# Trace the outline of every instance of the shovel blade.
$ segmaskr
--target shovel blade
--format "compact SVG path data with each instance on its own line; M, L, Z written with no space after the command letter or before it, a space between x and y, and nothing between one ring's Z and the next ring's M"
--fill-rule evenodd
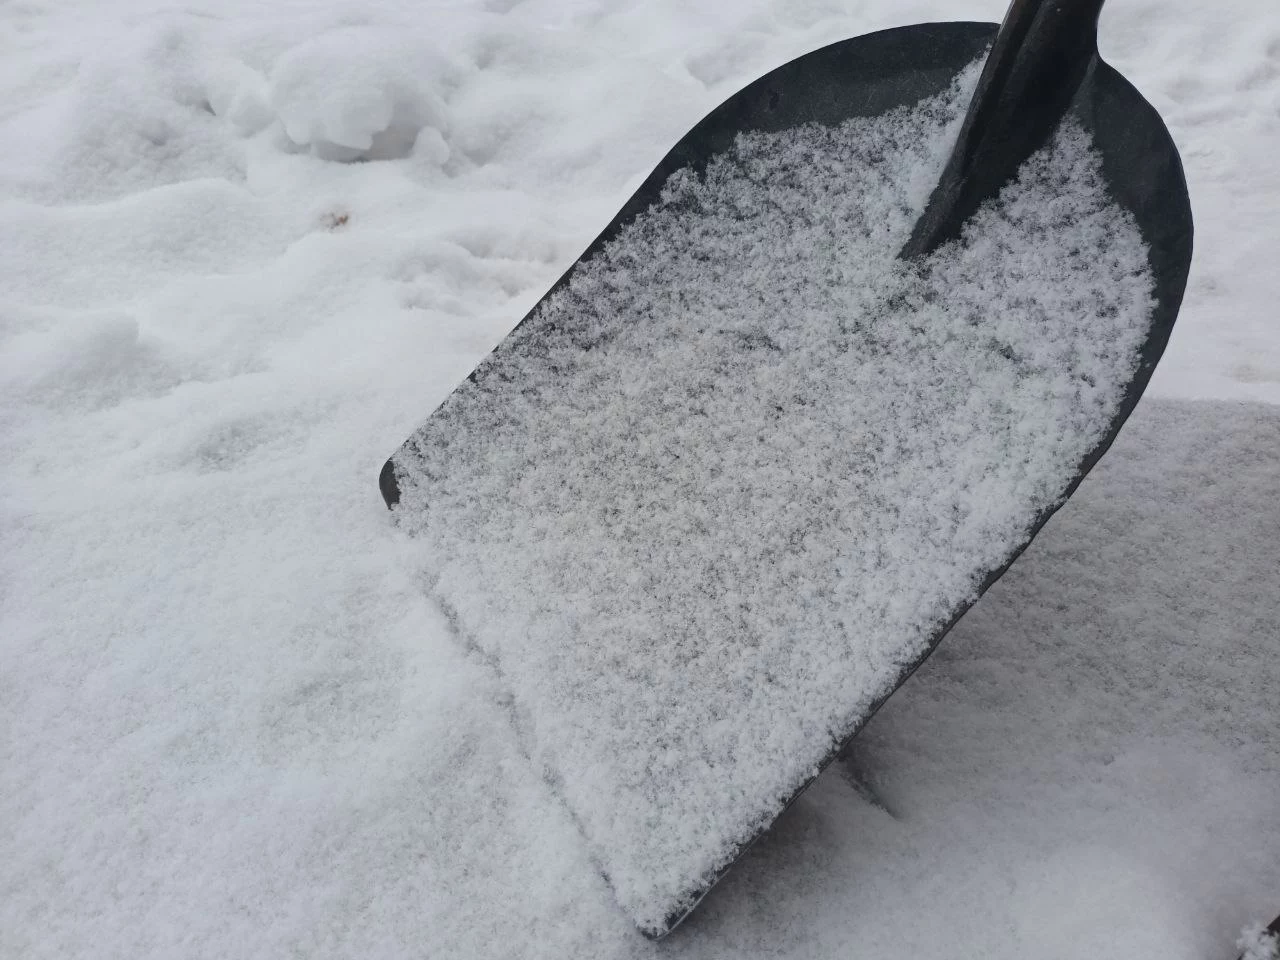
M1139 399L1167 342L1182 299L1191 252L1192 219L1179 156L1158 114L1120 74L1098 60L1081 86L1070 114L1096 150L1105 194L1126 214L1145 248L1149 303L1128 373L1051 493L1028 505L1016 534L966 568L964 590L936 601L898 648L890 638L865 655L852 632L847 659L805 665L802 622L778 622L777 612L824 608L833 593L858 587L831 572L845 562L836 529L851 537L849 516L832 511L845 463L826 479L788 475L786 459L757 457L749 421L776 440L810 430L839 457L879 456L852 399L833 412L811 409L827 381L782 390L774 373L793 345L793 333L718 315L716 288L689 281L690 348L653 347L670 365L646 364L643 348L621 367L605 363L654 321L653 279L644 260L627 261L637 236L661 252L661 231L707 198L697 184L723 175L715 160L796 129L837 131L848 121L876 122L946 93L992 42L994 23L936 23L889 30L831 45L770 72L719 106L676 145L611 222L510 335L384 466L379 485L398 522L430 545L435 596L511 685L524 735L584 830L592 854L642 933L660 938L684 918L740 855L838 754L972 604L1003 573L1108 448ZM763 541L761 550L721 535L715 510L755 482L759 498L743 494L743 515L759 504ZM757 769L753 745L771 737L806 745L804 758L781 780ZM892 339L856 324L831 336L836 351L860 336L863 364L893 364ZM913 573L910 546L891 536L875 548L914 577L931 564L948 567L946 547L923 549ZM727 431L687 428L727 391L734 391L743 417ZM882 309L837 289L824 301L873 318ZM891 612L901 598L868 579L862 602ZM840 688L818 673L866 670L868 682ZM783 519L789 503L770 496L770 485L794 490L800 516ZM767 182L773 174L766 152L741 161ZM710 479L668 484L693 459ZM899 296L946 299L947 292L909 286ZM810 703L838 689L858 690L849 702ZM686 302L675 276L659 307ZM647 833L681 834L655 855ZM886 243L888 261L905 240L910 211L904 227ZM872 503L879 495L874 474L858 494ZM725 288L754 281L734 274L726 257ZM637 462L653 467L653 485L637 479ZM787 716L787 702L808 704L802 720ZM707 627L718 622L724 634L707 650ZM670 613L682 602L693 612L684 625ZM842 626L835 604L823 630ZM762 570L760 583L744 582L743 570ZM644 540L660 514L662 537ZM648 660L643 640L647 628L655 636ZM886 293L892 317L905 309ZM737 231L748 214L723 220ZM915 382L909 364L893 375ZM718 681L731 698L708 695ZM809 607L794 596L814 589ZM663 408L656 427L645 411ZM680 336L655 324L654 336ZM821 457L802 469L821 472Z

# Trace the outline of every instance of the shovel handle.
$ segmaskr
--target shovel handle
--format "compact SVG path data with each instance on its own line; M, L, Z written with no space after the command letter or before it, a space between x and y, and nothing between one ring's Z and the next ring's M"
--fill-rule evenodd
M1045 144L1070 106L1076 92L1097 59L1097 23L1103 0L1013 0L988 56L954 148L940 180L900 257L920 257L959 236L964 222L1015 177L1022 163Z

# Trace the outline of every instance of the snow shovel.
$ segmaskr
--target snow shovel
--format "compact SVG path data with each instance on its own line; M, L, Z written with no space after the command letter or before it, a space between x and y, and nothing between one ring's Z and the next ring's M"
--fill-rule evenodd
M1014 559L1102 456L1139 399L1167 342L1184 292L1193 227L1179 156L1156 110L1096 53L1097 0L1014 0L1003 24L931 22L838 42L778 68L731 97L689 132L540 302L385 464L379 486L399 526L419 540L428 587L463 641L509 689L512 719L525 751L572 816L621 907L647 937L665 936L851 739Z

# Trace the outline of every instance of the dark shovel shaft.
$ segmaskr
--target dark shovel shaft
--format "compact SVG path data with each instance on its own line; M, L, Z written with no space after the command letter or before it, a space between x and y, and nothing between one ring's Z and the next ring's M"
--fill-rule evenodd
M986 62L952 154L924 212L899 256L906 258L919 257L958 237L965 221L1015 177L1021 164L1044 145L1066 112L1097 58L1097 23L1103 0L1013 0Z

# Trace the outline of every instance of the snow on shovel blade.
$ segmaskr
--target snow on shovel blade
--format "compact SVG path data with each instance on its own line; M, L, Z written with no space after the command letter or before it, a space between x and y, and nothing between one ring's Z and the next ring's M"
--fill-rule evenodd
M419 537L433 595L511 690L522 742L567 805L622 907L647 936L665 935L837 753L1019 553L1109 446L1148 381L1178 312L1190 257L1191 217L1179 158L1159 116L1120 75L1097 59L1092 35L1099 4L1015 2L975 100L983 56L998 31L991 23L941 23L899 28L834 44L775 70L718 107L677 145L580 259L388 462L379 482L400 526ZM1011 103L1044 129L1020 138L1007 119ZM996 104L979 123L965 121L970 102ZM1040 96L1053 83L1071 84L1064 96ZM986 196L965 196L987 174Z

